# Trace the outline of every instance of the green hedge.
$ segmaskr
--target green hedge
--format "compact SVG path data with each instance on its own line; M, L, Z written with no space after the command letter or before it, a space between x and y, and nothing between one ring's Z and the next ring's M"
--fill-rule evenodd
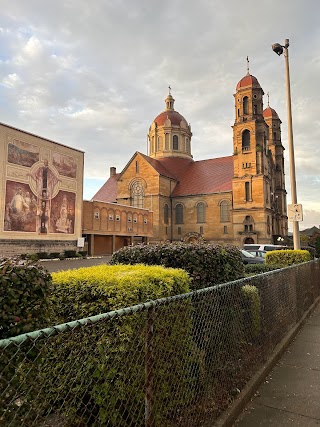
M280 268L282 267L276 264L246 264L244 267L246 275L260 274L275 270Z
M47 318L49 303L48 296L51 284L51 277L41 265L31 263L19 257L14 258L0 258L0 339L6 338L29 332L47 326ZM35 360L39 354L39 349L32 343L20 345L19 349L15 346L11 346L5 351L1 352L0 365L0 389L4 392L0 393L0 425L22 426L19 416L11 425L10 421L17 411L15 400L19 396L27 395L34 383L34 379L27 365ZM26 414L27 410L22 406L21 413Z
M113 254L110 260L110 264L135 264L162 265L166 267L182 268L188 272L192 280L190 289L195 290L238 279L244 276L244 268L240 251L237 247L229 245L195 244L173 243L172 244L144 245L139 245L122 248Z
M50 339L43 350L42 360L36 382L46 393L45 404L35 397L31 405L58 411L69 426L68 419L72 420L72 426L92 425L99 426L109 425L115 427L140 426L139 420L143 419L145 371L144 359L147 322L147 311L135 314L123 316L114 320L76 329L69 333L64 333ZM190 280L186 271L155 266L118 266L101 265L92 267L66 271L52 274L53 284L51 320L54 324L85 317L141 303L147 300L160 298L188 292ZM182 407L193 398L195 375L192 371L196 356L196 352L190 336L192 328L191 303L185 300L182 305L184 316L177 316L182 304L174 303L156 310L154 320L155 335L153 344L154 354L155 411L158 425L162 425L162 421L173 408ZM141 408L141 415L128 412L128 408ZM180 389L179 398L175 395L178 388Z
M35 330L46 325L48 307L49 303L48 296L51 283L51 277L45 269L41 265L26 261L18 257L13 258L0 258L0 339L6 338Z
M266 257L266 264L269 265L275 265L275 264L279 266L284 267L309 261L311 260L311 256L309 251L305 250L279 250L267 252Z

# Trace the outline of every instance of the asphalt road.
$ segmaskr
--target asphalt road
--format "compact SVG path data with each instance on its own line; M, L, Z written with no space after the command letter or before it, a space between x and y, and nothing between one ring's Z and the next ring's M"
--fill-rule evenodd
M104 264L108 264L109 260L110 260L110 256L104 256L100 257L90 258L85 259L79 258L75 259L61 260L52 260L46 261L48 260L39 261L50 273L65 270L73 269L77 269L83 267L87 267L91 266Z

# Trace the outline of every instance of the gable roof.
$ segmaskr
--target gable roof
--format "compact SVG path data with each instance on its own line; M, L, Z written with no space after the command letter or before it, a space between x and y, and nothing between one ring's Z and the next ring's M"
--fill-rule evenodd
M93 200L105 202L116 203L117 201L117 182L118 176L121 174L117 173L113 175L112 175L98 191L92 198L91 201L95 201Z
M156 159L150 157L144 154L139 153L160 175L177 181L177 184L173 191L172 196L175 197L202 194L209 194L219 192L232 191L232 179L234 174L233 165L233 156L197 161L185 158L171 157ZM117 180L123 172L111 176L94 196L91 200L93 200L116 203L117 199Z
M217 192L232 191L232 179L234 174L233 163L233 156L197 161L190 159L174 157L167 157L159 159L153 159L148 156L141 154L160 175L175 179L178 183L173 191L172 196L181 196L201 194L209 194Z
M201 194L209 194L218 192L231 191L232 189L232 179L234 175L233 162L233 156L228 156L226 157L190 162L187 168L186 168L180 172L179 181L172 194L173 197ZM167 169L169 166L167 163Z

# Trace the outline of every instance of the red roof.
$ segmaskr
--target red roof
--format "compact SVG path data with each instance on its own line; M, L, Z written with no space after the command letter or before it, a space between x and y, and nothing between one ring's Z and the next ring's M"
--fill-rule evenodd
M261 87L256 77L253 76L249 74L246 75L246 76L241 79L238 83L236 87L236 90L241 89L239 88L249 86L256 87Z
M162 158L158 160L145 156L144 157L161 175L176 179L178 182L171 196L181 196L201 194L209 194L221 191L232 191L232 180L234 173L232 156L198 161L194 161L190 159L171 157Z
M95 200L96 201L115 203L117 202L117 179L119 175L119 174L115 173L117 174L112 175L98 191L92 198L91 201Z
M179 113L177 111L171 110L166 110L159 114L154 120L158 126L163 126L167 118L171 120L171 124L174 125L180 125L181 121L185 121L186 124L187 122L183 116Z
M179 181L172 194L172 196L181 196L201 194L208 194L232 190L232 179L234 175L233 160L232 156L191 162L188 167L183 170L179 178Z
M172 193L173 197L203 194L209 194L228 191L232 191L232 179L234 174L233 163L233 156L197 161L185 158L171 157L155 159L140 153L151 166L161 175L176 180L177 184ZM97 193L93 196L92 200L116 203L117 194L117 181L119 174L115 174L109 178Z
M272 118L279 119L279 117L276 111L270 107L267 107L263 112L263 117L266 118Z

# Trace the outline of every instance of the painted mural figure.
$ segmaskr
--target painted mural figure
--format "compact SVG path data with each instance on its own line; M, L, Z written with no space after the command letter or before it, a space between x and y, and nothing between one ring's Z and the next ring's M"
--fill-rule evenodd
M12 213L17 215L21 215L25 212L24 211L29 209L29 207L27 203L25 201L25 197L24 199L23 193L21 188L18 188L18 189L11 202L11 209Z
M68 217L68 204L66 195L64 195L63 198L60 210L60 216L57 220L56 223L56 227L57 231L63 232L66 233L70 233L71 231L72 226L72 222Z

